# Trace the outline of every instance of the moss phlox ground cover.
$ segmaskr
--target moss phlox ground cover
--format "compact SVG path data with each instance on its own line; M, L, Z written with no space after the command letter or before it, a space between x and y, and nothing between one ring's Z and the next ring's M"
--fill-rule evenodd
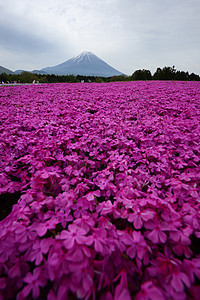
M0 299L79 299L128 300L199 299L200 285L200 108L200 84L196 82L153 82L93 83L60 84L0 87L0 144L0 208Z

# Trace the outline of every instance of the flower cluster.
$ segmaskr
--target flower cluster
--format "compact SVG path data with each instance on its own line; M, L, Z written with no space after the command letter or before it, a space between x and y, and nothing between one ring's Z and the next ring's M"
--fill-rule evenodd
M196 82L153 82L146 82L53 84L33 86L17 86L1 87L0 106L0 158L0 299L74 299L128 300L199 299L200 279L200 84Z

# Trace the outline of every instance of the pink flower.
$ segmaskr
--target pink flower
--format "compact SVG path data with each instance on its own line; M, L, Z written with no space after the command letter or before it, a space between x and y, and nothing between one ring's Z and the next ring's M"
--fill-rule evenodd
M81 264L85 258L85 257L89 258L91 257L91 253L90 249L86 246L80 245L76 245L78 246L74 247L67 252L66 259L68 261L68 265L71 261L71 263L77 263Z
M56 299L63 300L68 299L68 294L70 287L70 283L68 279L67 278L63 278L59 283L59 285L56 293L52 290L51 289L47 297L47 300L58 300Z
M41 221L41 223L37 222L39 223L34 223L31 227L31 229L36 231L40 237L44 236L47 232L49 230L55 229L57 223L58 225L59 221L57 217L52 217L51 219L47 220L46 221L42 223Z
M90 206L91 203L89 202L84 198L79 198L75 204L71 206L73 207L72 208L74 212L74 216L76 219L88 214L88 210Z
M10 267L8 271L8 275L10 278L14 278L17 279L22 277L25 273L29 271L29 267L27 263L26 263L24 258L22 257L16 257L13 265L11 266Z
M14 237L10 237L5 240L0 240L0 263L5 263L9 258L10 257L15 256L14 254L16 250L14 244L15 242Z
M95 226L95 224L94 220L90 214L87 215L84 215L80 218L76 218L78 219L74 220L74 223L73 224L84 230L87 234L89 230Z
M68 230L63 230L60 235L57 235L56 238L60 240L63 240L64 246L65 244L66 249L70 249L74 246L75 242L78 244L83 244L85 243L87 239L85 235L86 235L87 232L82 228L76 226L72 224L68 226Z
M30 261L35 261L36 266L37 265L41 265L40 264L43 260L43 254L47 254L48 250L49 252L49 248L53 243L53 239L44 239L40 241L38 240L36 240L28 254L28 259L29 257Z
M157 269L156 271L159 275L164 276L166 277L171 275L177 267L177 261L173 260L173 259L166 256L161 253L159 253L157 257Z
M125 234L122 236L122 240L125 245L130 245L129 249L128 247L126 251L126 252L129 257L134 258L136 255L141 260L148 251L148 247L146 242L140 231L133 231L131 235L127 234Z
M63 228L66 228L68 222L69 222L73 221L73 217L74 216L70 215L70 209L66 209L64 212L61 208L61 210L57 212L57 217Z
M76 198L76 196L73 190L69 190L69 191L58 194L58 195L55 200L55 204L58 208L59 207L67 209L71 207L73 203L73 202Z
M130 214L129 213L128 220L129 222L133 222L134 226L136 229L140 229L143 225L144 222L150 220L154 218L156 214L154 211L147 209L143 211L140 210L139 207L134 207L134 212Z
M92 191L90 192L85 196L88 201L93 201L95 199L95 195L96 197L100 197L100 190L95 190L97 191Z
M185 244L180 241L178 242L177 242L175 246L172 247L173 252L177 255L180 256L184 255L186 258L190 258L191 257L193 253L192 251L187 244Z
M168 228L167 224L163 222L161 223L150 221L146 223L145 224L145 228L150 230L151 228L151 231L147 232L147 236L149 240L156 244L161 243L165 243L167 239L167 236L164 231L168 230Z
M0 158L0 299L35 299L62 300L70 298L111 300L130 299L156 300L171 299L182 300L188 298L198 299L198 284L200 277L199 251L198 246L200 235L199 169L200 155L199 99L200 87L198 82L135 81L131 82L53 84L10 86L0 86L0 120Z
M96 178L95 181L96 185L101 189L99 190L104 190L109 181L106 177L107 176L103 175L99 174Z
M89 188L86 183L80 182L82 183L78 183L74 191L76 191L74 192L80 196L82 196L86 193L84 192L89 190Z
M189 258L193 254L189 246L191 244L190 235L192 234L193 230L190 226L179 231L180 240L179 238L176 243L172 248L174 253L175 253L180 256L182 256L184 254L186 258Z
M68 255L69 254L64 252L63 246L61 242L56 240L50 249L48 254L48 258L47 261L44 261L44 265L47 271L48 275L48 277L51 281L60 280L64 275L69 273L69 267L68 269L69 262L67 259Z
M24 280L25 284L26 282L27 284L23 289L21 293L25 299L29 295L31 291L32 293L33 298L37 298L40 294L40 287L44 287L46 283L46 279L44 277L44 273L43 276L40 268L36 268L35 270L34 268L33 274L29 272L25 277Z
M195 275L199 280L200 278L200 259L198 258L193 258L195 259L187 260L189 259L184 259L183 264L183 268L184 272L188 275L189 278L191 283L194 283L196 278L195 279Z
M115 300L131 300L131 296L128 288L127 276L126 271L123 270L119 273L121 274L117 276L117 278L120 277L120 282L117 286L115 290L114 299Z
M30 229L30 228L19 223L15 223L14 225L15 231L15 238L17 242L23 243L27 242L28 239L33 240L36 238L36 233Z
M143 285L142 283L141 289L137 294L135 298L135 300L163 300L165 299L163 294L159 288L154 285L152 281L146 281Z
M108 201L104 201L98 205L97 210L102 216L104 216L108 214L111 214L112 213L114 218L118 218L121 214L117 209L117 203L113 204L112 203L110 200L106 200Z
M94 276L92 267L90 266L89 261L85 258L80 265L75 263L69 265L69 268L72 273L72 281L74 285L74 288L79 299L80 298L89 298L92 293L94 284L93 277Z
M171 284L174 289L176 292L180 292L184 291L185 287L185 286L190 287L190 282L188 277L185 273L181 272L178 268L175 272L173 272L171 280Z
M105 252L106 248L106 240L107 234L105 230L103 229L98 228L94 228L93 231L92 235L88 236L87 241L86 239L86 244L88 245L92 245L94 242L94 248L96 252L101 252L101 253Z

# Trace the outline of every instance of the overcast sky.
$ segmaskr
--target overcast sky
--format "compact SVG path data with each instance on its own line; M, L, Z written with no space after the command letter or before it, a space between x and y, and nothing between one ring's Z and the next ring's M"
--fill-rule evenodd
M120 71L129 75L138 69L148 69L155 73L157 67L171 66L175 65L176 69L200 74L200 0L72 0L0 0L0 65L13 70L21 69L30 70L38 69L59 64L85 51L90 51Z

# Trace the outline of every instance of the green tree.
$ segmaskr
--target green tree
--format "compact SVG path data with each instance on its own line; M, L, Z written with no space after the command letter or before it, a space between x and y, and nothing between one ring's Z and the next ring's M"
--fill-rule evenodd
M25 71L21 73L20 77L20 81L23 83L31 83L35 80L36 81L38 81L38 78L36 74L29 72Z
M137 70L132 74L131 79L134 80L150 80L152 79L152 75L150 71L151 70L142 69L142 70L140 69L138 70Z
M196 81L200 81L200 76L194 73L191 73L189 76L189 80Z
M171 67L164 67L163 69L159 68L157 68L157 69L153 76L153 79L158 80L175 80L175 75L176 73L175 66Z
M176 71L174 78L176 80L180 80L185 81L189 79L189 73L188 72L180 71Z
M125 81L127 81L128 77L128 76L122 74L117 76L113 76L110 78L110 82Z
M0 76L0 80L2 83L2 80L5 84L8 80L8 75L5 73L1 73Z

